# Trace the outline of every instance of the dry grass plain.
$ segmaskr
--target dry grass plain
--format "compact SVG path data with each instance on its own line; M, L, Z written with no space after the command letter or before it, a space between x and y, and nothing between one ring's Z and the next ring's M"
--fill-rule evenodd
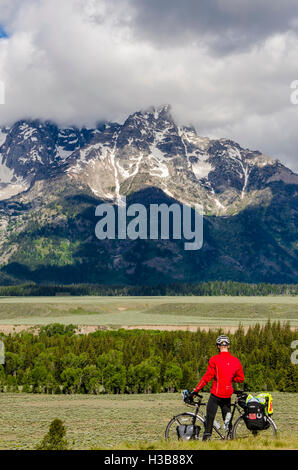
M183 404L180 394L122 395L54 395L8 394L0 395L1 404L0 423L0 449L33 449L48 430L50 422L57 417L62 419L67 429L67 437L73 449L130 449L154 448L159 449L167 448L167 444L163 441L165 428L167 423L174 414L190 409ZM264 442L259 438L257 442L245 444L250 448L257 445L261 448L277 447L282 448L298 448L298 394L283 393L275 392L273 395L274 413L273 417L279 430L279 439L275 442ZM209 448L244 448L242 444L223 442L208 443ZM200 446L206 447L205 443L189 444L185 447ZM221 418L218 412L217 418L221 423ZM177 444L177 449L182 447ZM207 393L204 399L208 399Z
M257 323L263 324L269 319L273 321L289 322L293 328L298 327L298 297L289 296L249 297L231 297L227 296L217 297L101 297L94 296L83 297L0 297L0 331L12 331L14 326L19 330L26 326L30 326L53 323L57 323L81 325L83 332L90 332L98 327L117 328L122 327L135 328L139 327L148 328L170 329L174 327L194 329L198 327L205 328L216 328L221 327L227 329L237 327L241 321L242 326L247 326Z

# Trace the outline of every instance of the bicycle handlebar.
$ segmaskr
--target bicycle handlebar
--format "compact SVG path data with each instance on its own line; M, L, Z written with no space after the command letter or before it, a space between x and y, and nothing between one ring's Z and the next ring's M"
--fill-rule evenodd
M203 396L199 394L195 394L192 398L184 398L184 400L185 404L194 406L196 405L200 405L203 398ZM198 398L196 401L195 398Z

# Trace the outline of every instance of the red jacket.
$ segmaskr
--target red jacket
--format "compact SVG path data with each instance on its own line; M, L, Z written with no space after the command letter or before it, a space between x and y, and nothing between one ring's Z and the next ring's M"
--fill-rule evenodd
M206 373L204 375L194 391L197 392L203 388L210 380L214 379L211 389L211 393L220 398L229 398L233 392L232 382L240 383L244 381L244 373L240 361L235 357L230 354L230 352L220 352L220 353L210 358Z

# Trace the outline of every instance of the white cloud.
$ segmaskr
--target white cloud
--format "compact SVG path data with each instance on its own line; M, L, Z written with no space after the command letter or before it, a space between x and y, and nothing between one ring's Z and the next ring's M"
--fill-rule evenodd
M290 103L290 83L297 78L298 38L293 32L273 32L246 49L240 49L227 55L214 55L204 43L199 41L176 43L167 42L163 44L135 34L135 10L129 0L21 0L0 0L0 20L11 37L0 40L0 79L6 84L6 105L0 108L0 124L7 124L24 117L50 119L62 124L93 125L96 121L104 119L121 121L130 113L153 104L171 103L175 117L182 123L195 125L200 134L218 137L229 137L244 145L284 160L294 169L298 169L296 161L298 107Z

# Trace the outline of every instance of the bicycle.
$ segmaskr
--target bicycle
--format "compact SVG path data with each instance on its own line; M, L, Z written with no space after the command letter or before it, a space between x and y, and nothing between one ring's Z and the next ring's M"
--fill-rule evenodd
M231 403L231 418L226 428L223 433L220 430L220 425L214 419L212 439L216 438L221 440L234 439L246 439L252 436L265 435L268 437L276 437L277 433L277 428L272 418L266 415L267 425L266 429L259 431L250 431L247 427L245 421L245 413L243 409L243 405L246 395L244 391L235 391L234 393L236 396L234 403ZM195 407L195 413L185 412L173 417L168 424L165 431L165 436L166 440L180 440L177 426L193 426L192 430L192 434L187 436L184 440L202 440L206 418L205 414L199 408L208 404L202 402L203 396L201 395L197 395L197 401L193 400L185 403L187 405ZM233 425L233 421L236 410L240 414ZM242 403L242 408L239 402Z

